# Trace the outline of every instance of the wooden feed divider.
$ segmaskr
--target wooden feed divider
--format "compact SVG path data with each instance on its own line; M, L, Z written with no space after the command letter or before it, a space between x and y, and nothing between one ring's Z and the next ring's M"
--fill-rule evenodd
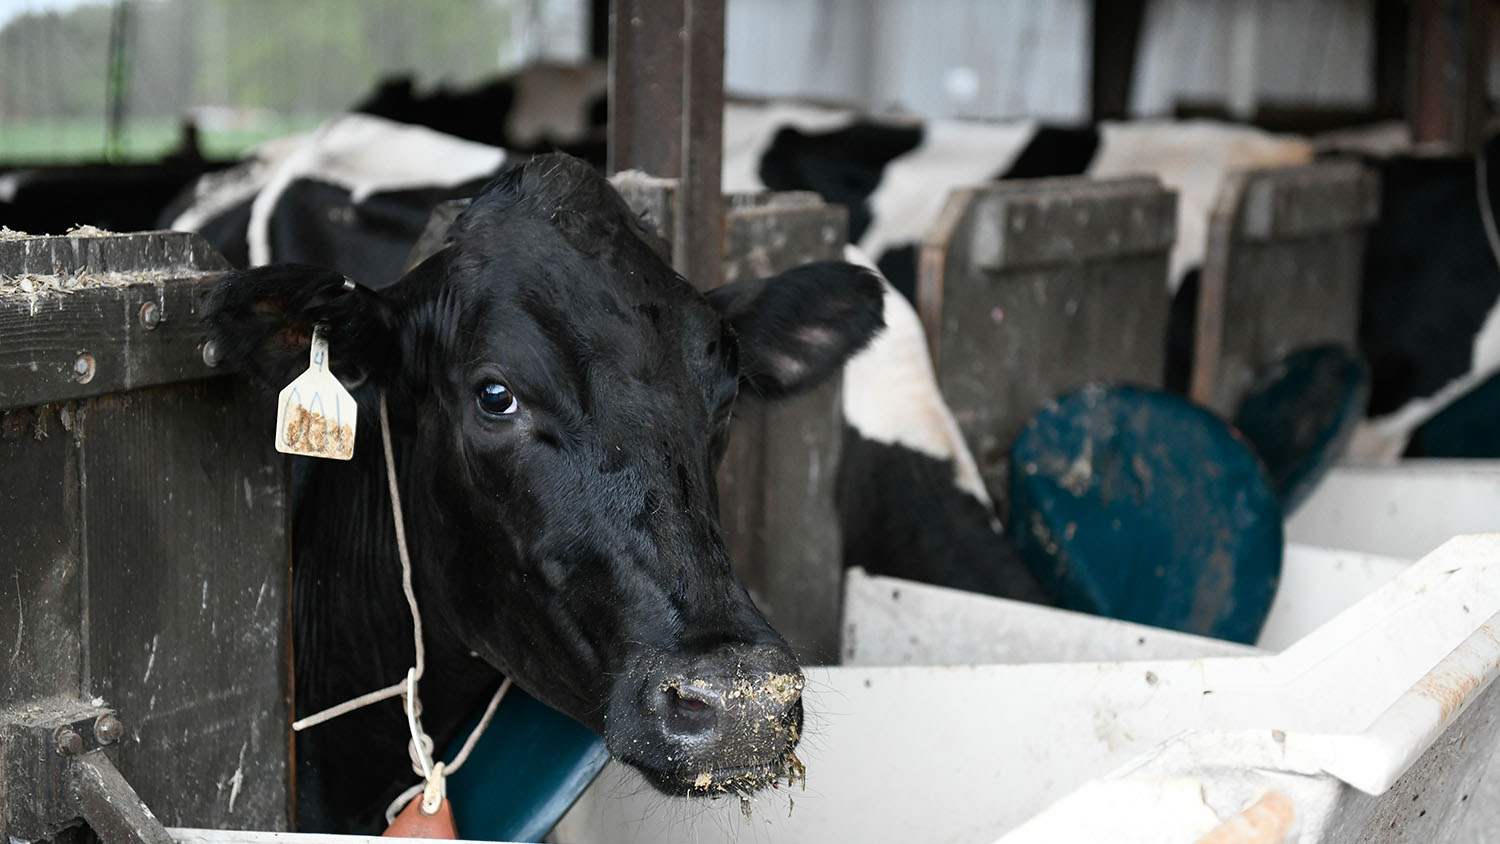
M1035 411L1060 393L1099 379L1160 387L1163 375L1168 303L1165 282L1168 256L1175 236L1175 194L1152 179L1097 180L1062 178L997 183L955 191L921 246L917 300L934 361L938 383L976 459L990 494L1002 507L1006 497L1008 453L1012 442Z
M1352 351L1357 348L1362 256L1367 231L1378 211L1379 192L1376 174L1354 162L1331 162L1231 174L1221 191L1210 221L1197 313L1190 397L1226 417L1231 416L1258 371L1299 347L1322 342L1339 343Z
M1161 387L1167 326L1166 257L1175 233L1175 195L1148 178L1101 181L1069 178L998 183L954 192L922 246L917 295L942 390L974 452L991 494L1004 503L1008 449L1028 419L1050 399L1093 380ZM1331 341L1355 349L1363 242L1377 209L1378 187L1371 171L1348 161L1233 173L1220 194L1211 223L1196 321L1191 398L1225 416L1231 415L1257 371L1300 346Z
M0 579L0 800L0 826L15 840L55 836L80 816L109 840L151 836L150 825L119 792L126 779L165 824L285 829L290 819L290 576L285 462L276 458L258 392L206 364L198 312L203 295L227 265L198 235L159 232L109 237L50 237L0 240L0 498L0 531L10 564ZM124 776L90 773L97 786L75 800L64 782L100 764L101 744ZM117 709L118 721L98 720Z

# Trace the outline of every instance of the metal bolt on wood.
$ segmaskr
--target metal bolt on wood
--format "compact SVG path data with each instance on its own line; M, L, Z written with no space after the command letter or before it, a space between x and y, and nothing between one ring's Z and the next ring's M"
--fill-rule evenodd
M105 714L96 719L94 730L96 740L103 745L113 744L121 739L124 733L124 725L114 714Z
M69 726L59 727L54 735L55 743L58 754L64 756L76 756L82 753L84 749L84 741L81 735Z
M222 359L222 353L216 342L210 340L204 344L202 352L203 361L207 366L212 367L218 366Z
M156 303L148 301L141 306L139 313L139 320L142 326L147 330L154 330L160 322L160 309Z
M94 357L85 351L77 357L73 366L73 375L75 380L80 383L88 383L95 376L96 364Z

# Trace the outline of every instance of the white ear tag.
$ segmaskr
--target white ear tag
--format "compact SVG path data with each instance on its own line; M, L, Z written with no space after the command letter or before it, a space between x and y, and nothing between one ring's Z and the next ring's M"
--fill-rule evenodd
M328 346L321 327L315 327L311 343L309 369L280 391L275 446L280 452L307 456L346 460L352 457L357 426L357 405L352 396L329 370Z

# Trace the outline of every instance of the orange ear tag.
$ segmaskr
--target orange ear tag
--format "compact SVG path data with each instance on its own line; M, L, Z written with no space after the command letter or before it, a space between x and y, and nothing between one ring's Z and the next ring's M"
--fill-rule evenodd
M458 836L451 805L445 794L442 763L438 763L423 793L416 795L406 807L402 810L384 833L384 837L400 837L456 840Z

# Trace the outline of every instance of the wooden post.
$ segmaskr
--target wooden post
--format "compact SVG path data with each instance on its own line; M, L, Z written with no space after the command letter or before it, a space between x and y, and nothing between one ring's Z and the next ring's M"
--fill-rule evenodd
M5 560L0 591L0 709L23 713L40 698L61 697L88 704L95 695L118 711L126 736L112 751L120 771L165 824L285 829L291 822L291 598L286 461L276 454L264 395L204 362L201 298L227 264L196 234L156 232L121 236L0 239L0 513Z
M1416 0L1413 10L1412 64L1413 80L1412 121L1415 140L1419 142L1444 142L1460 150L1477 151L1483 143L1483 133L1491 113L1487 92L1490 23L1494 12L1494 0Z
M1411 40L1411 10L1408 0L1374 0L1374 42L1372 75L1374 82L1374 112L1380 118L1404 118L1409 112L1411 74L1409 70L1409 61L1412 57Z
M1092 25L1091 109L1093 121L1128 118L1132 83L1145 9L1145 0L1093 0Z
M680 179L674 228L669 234L677 270L703 290L721 283L724 248L723 200L721 191L724 24L724 0L612 0L610 16L608 171L614 173L629 169L639 169L654 176Z

